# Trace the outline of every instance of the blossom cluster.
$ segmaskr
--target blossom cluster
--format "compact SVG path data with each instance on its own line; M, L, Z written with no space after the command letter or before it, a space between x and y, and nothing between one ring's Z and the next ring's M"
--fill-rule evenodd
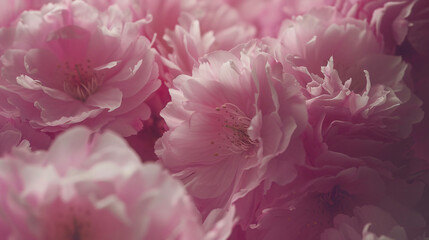
M0 4L0 240L274 240L429 240L429 117L424 116L429 110L429 1L423 0L3 0Z

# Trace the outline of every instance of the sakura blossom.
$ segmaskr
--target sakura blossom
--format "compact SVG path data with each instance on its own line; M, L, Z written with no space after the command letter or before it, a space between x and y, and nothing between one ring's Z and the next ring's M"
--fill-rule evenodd
M321 138L328 148L348 154L354 155L359 154L378 156L383 153L374 151L373 144L379 145L380 150L387 145L408 137L414 124L422 121L423 113L420 109L421 101L411 92L406 83L409 76L409 65L399 57L384 54L383 42L375 35L366 22L352 18L343 18L332 6L314 10L298 18L294 21L286 20L279 36L276 55L288 71L297 76L302 86L306 89L307 103L312 127L317 131L315 138ZM350 43L357 47L348 50ZM360 142L361 134L367 136ZM352 148L359 145L359 149Z
M2 0L0 4L0 240L315 240L423 240L429 237L429 136L429 67L429 4L426 0L70 0Z
M388 240L393 239L407 239L404 229L395 222L389 214L378 208L373 206L368 205L354 209L354 216L350 217L346 215L338 215L334 220L336 228L328 229L321 235L321 239L384 239ZM366 225L362 227L362 223ZM374 232L382 232L379 234Z
M25 148L17 148L13 153L5 155L1 160L1 186L9 191L1 197L2 221L7 222L11 233L5 237L16 239L167 239L211 239L210 235L221 236L233 222L230 214L224 219L219 219L220 213L214 211L214 222L203 226L199 214L181 183L174 179L157 163L141 164L138 157L119 136L111 132L100 134L94 133L86 128L79 127L71 129L57 138L48 151L32 152ZM216 228L217 220L224 221L221 234Z
M287 181L294 177L294 164L299 162L299 158L276 160L276 157L286 152L289 146L299 151L299 137L306 124L307 118L303 97L294 78L282 74L282 66L264 51L265 44L256 42L252 42L232 52L217 51L200 60L199 66L194 69L192 76L180 75L173 81L175 88L170 90L172 100L161 113L169 129L156 144L156 152L163 164L185 182L189 192L195 197L204 201L213 201L214 206L223 207L226 203L251 190L267 177L271 181ZM285 172L279 173L279 168Z
M130 22L126 13L122 12L118 6L112 5L104 13L82 1L75 1L68 3L48 4L38 11L23 12L19 23L0 36L2 40L14 37L12 44L5 49L2 58L2 89L12 92L6 95L10 103L19 109L21 119L27 121L35 128L50 132L61 131L75 124L83 123L95 129L111 128L125 136L133 134L142 128L142 120L147 120L151 112L144 100L161 85L157 78L158 68L154 61L155 53L148 39L138 34L138 30L143 22Z
M362 236L364 227L370 232L388 235L393 227L397 225L400 230L400 236L408 236L412 239L422 233L425 223L422 216L413 210L413 202L419 201L424 186L419 183L408 184L404 181L400 182L396 179L392 179L377 171L376 167L363 166L357 167L352 167L339 170L334 168L321 170L305 169L300 169L302 174L313 175L313 178L300 178L290 185L271 190L267 198L272 200L263 202L261 210L257 211L261 215L256 218L256 223L248 231L248 239L313 239L319 236L323 239L333 239L342 232L346 235L339 239L364 239ZM378 214L362 210L357 217L371 216L383 218L388 210L392 215L387 214L390 220L389 222L380 219L370 220L351 220L345 221L338 219L351 218L360 208L364 209L368 205L374 205L381 209ZM344 232L348 225L356 229L357 237ZM403 201L396 194L408 193L407 201ZM398 189L390 189L392 184ZM372 226L369 231L367 224Z
M241 19L237 11L221 1L200 1L182 13L178 19L179 24L177 24L174 30L167 30L163 38L166 42L173 50L174 52L167 54L165 61L167 66L171 68L171 73L182 73L191 74L194 65L198 65L198 59L208 53L217 50L229 50L241 43L245 43L253 37L256 31L254 26Z

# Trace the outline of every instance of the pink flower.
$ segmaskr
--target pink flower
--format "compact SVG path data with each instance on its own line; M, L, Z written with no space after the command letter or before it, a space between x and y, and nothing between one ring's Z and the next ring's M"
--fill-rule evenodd
M340 214L334 218L334 222L335 228L326 229L321 235L321 240L395 240L404 240L408 239L405 231L403 227L399 226L390 214L377 207L369 205L358 207L353 210L354 216L351 217L346 215Z
M158 69L154 61L155 53L147 39L138 35L139 28L143 22L128 22L129 17L113 4L106 12L101 12L82 1L74 1L69 4L48 4L39 11L24 12L18 24L12 28L14 35L4 34L0 36L0 41L13 37L13 44L6 50L1 58L2 68L2 77L0 87L16 94L6 96L13 105L19 109L22 120L27 121L35 128L51 132L58 132L76 124L84 124L94 129L110 128L125 136L133 134L142 128L142 121L149 117L150 111L144 100L159 87L160 83L157 79Z
M229 50L237 45L249 41L255 34L255 28L251 25L243 21L235 10L226 4L219 1L209 1L206 0L198 2L187 10L182 12L178 20L179 24L175 26L174 31L167 30L164 39L173 50L170 54L165 54L168 59L164 59L166 66L170 68L174 78L181 73L191 74L194 64L198 64L198 59L208 53L217 50Z
M297 179L285 187L275 186L269 190L265 197L265 201L260 205L259 214L247 230L247 239L319 239L320 235L324 239L337 239L332 235L324 235L338 227L340 232L349 228L338 226L342 223L351 224L340 220L364 213L359 213L359 207L367 205L374 205L391 215L391 222L371 222L374 226L366 228L368 237L370 232L378 234L389 234L392 227L399 224L403 227L402 232L411 237L419 236L424 232L425 220L413 208L420 199L424 186L420 183L408 183L403 180L393 178L387 173L389 168L385 165L376 170L376 166L362 166L339 169L341 167L325 167L317 170L305 167L300 169ZM372 219L365 218L357 226L353 226L359 233ZM381 217L384 215L372 215ZM350 239L348 238L336 238L340 239ZM363 239L361 238L349 238L353 239Z
M267 0L263 1L255 0L223 0L236 9L239 13L241 18L257 27L257 36L262 37L267 36L276 37L281 26L282 21L293 18L293 17L304 13L315 7L316 7L333 2L329 0Z
M259 42L251 42L230 52L222 51L214 52L201 59L199 65L194 68L192 76L180 75L173 81L175 89L170 89L172 100L161 113L169 129L157 143L156 152L164 166L177 175L186 185L190 195L199 200L198 206L202 209L203 215L211 208L222 207L227 203L244 195L264 180L286 182L294 178L294 165L303 155L301 151L299 137L307 121L306 108L294 78L282 74L281 65L273 60L264 50L267 46Z
M409 28L407 19L413 6L415 1L407 0L344 0L268 0L264 1L252 0L223 0L232 6L237 9L243 19L255 25L258 30L258 36L269 36L276 37L282 21L286 19L293 19L299 15L303 15L316 9L326 6L330 6L336 9L341 16L363 20L370 24L372 30L380 37L384 38L386 45L386 49L393 53L397 45L402 43Z
M354 156L378 156L385 154L378 150L386 148L386 144L394 143L409 136L413 125L422 120L421 102L410 90L404 82L408 77L408 66L400 57L383 54L383 45L364 21L342 17L332 8L322 8L313 11L292 21L285 21L278 40L278 44L275 51L277 57L283 64L286 71L295 75L302 86L306 87L307 106L309 110L309 118L316 138L325 143L329 149ZM308 145L309 150L314 151L314 146ZM375 143L380 147L374 149Z
M58 137L47 152L30 152L26 149L18 149L11 154L0 159L0 208L2 212L0 232L6 225L11 231L8 239L39 240L83 239L103 240L114 239L196 239L226 239L221 235L229 233L233 223L233 210L226 212L212 212L210 221L202 225L199 215L181 183L174 179L157 164L141 164L137 156L118 135L108 132L101 134L95 134L88 129L79 127L70 130Z

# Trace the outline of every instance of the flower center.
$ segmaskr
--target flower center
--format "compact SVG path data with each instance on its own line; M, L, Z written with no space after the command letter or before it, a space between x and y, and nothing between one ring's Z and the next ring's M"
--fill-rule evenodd
M223 146L220 146L225 148L231 153L245 153L247 158L254 154L252 150L258 142L257 140L253 140L248 136L247 130L250 125L251 119L244 114L236 105L230 103L226 103L221 106L216 108L216 112L218 113L219 117L218 121L221 122L223 131L219 134L222 138Z
M317 239L318 237L324 229L333 227L333 218L339 214L345 214L350 215L354 206L352 197L345 191L340 188L340 186L335 186L328 192L314 194L300 200L298 205L291 208L291 215L287 218L291 221L297 221L292 225L297 226L301 226L296 229L296 235L293 239Z
M59 201L55 201L50 207L51 208L45 220L44 239L49 240L79 240L94 239L93 224L93 214L91 209L84 205L80 204L73 204L67 205Z
M320 207L323 209L322 212L326 212L327 214L332 216L332 217L340 213L347 213L351 209L347 205L349 197L350 197L348 193L340 188L339 186L334 186L331 192L326 193L322 194L319 195L319 199Z
M89 59L86 64L80 64L82 63L72 65L68 62L65 63L65 67L64 72L65 79L63 85L65 92L74 98L83 102L85 102L87 98L97 90L101 82L100 78L91 66Z

